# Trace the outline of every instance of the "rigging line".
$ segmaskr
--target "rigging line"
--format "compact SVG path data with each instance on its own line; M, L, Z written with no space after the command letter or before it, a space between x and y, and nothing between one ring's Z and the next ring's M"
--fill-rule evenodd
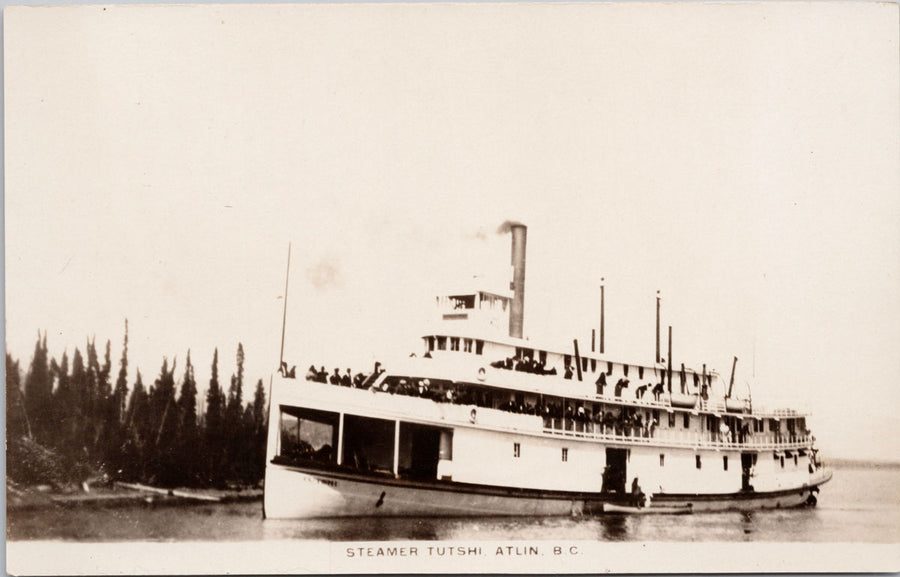
M288 289L291 254L291 244L289 241L286 278L284 298L283 309L283 321L281 345L279 364L279 370L283 372L283 376L287 376L287 372L284 367L283 355L285 338Z

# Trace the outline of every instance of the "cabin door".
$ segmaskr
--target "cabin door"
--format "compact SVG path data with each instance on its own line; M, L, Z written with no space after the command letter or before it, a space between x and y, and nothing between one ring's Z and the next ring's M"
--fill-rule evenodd
M602 492L614 492L622 494L626 492L628 449L606 448L606 467L604 471L603 478Z
M756 461L756 454L750 453L741 453L742 475L742 491L752 491L753 487L751 483L751 476L753 467Z

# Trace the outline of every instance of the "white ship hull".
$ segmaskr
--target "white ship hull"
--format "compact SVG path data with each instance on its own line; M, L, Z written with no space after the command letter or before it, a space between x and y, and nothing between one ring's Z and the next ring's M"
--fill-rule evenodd
M368 478L358 475L270 464L267 473L264 505L266 517L274 519L293 518L350 517L463 517L486 516L575 516L601 514L680 514L697 512L736 511L800 507L807 505L823 483L831 478L831 471L823 471L814 484L800 488L761 493L745 492L728 494L684 495L657 494L652 496L649 506L635 507L629 495L529 491L508 487L487 487L448 482L425 483L386 479Z

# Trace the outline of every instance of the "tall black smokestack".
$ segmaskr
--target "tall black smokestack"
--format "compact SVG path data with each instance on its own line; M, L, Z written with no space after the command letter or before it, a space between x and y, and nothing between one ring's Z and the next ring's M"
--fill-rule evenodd
M511 286L513 297L509 320L509 337L523 338L524 304L525 272L527 227L520 223L510 223L510 231L512 236L511 261L513 268L513 279Z

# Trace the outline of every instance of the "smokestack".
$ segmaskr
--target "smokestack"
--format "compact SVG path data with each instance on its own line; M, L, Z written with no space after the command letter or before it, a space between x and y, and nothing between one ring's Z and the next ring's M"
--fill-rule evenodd
M600 329L599 352L600 354L604 354L604 346L605 334L604 327L605 294L604 278L601 278L601 306Z
M660 303L661 299L660 295L660 291L658 289L656 300L656 363L660 363L661 359L660 342Z
M523 338L524 304L526 246L527 227L520 223L510 223L510 231L512 235L511 262L513 269L513 279L511 286L514 295L510 311L509 326L509 337Z

